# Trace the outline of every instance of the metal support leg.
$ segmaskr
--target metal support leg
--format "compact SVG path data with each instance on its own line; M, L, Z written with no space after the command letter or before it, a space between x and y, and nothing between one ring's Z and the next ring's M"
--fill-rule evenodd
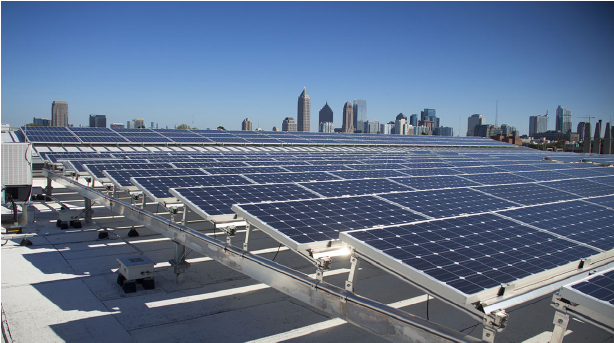
M176 282L179 283L183 279L183 275L190 266L190 264L185 260L186 256L186 248L183 244L175 243L175 248L174 259L169 262L173 267L176 278Z
M330 267L331 261L330 257L323 257L315 260L317 269L316 272L315 276L318 281L323 281L324 273L325 270L330 270Z
M187 226L187 222L188 208L187 206L184 206L183 216L182 220L182 224L183 226Z
M550 343L560 343L562 342L570 319L569 315L556 310L553 322L554 327L550 341Z
M46 196L51 196L52 194L52 190L53 190L52 186L52 182L51 178L47 178L47 184L44 190Z
M347 291L354 292L354 288L355 282L357 278L358 266L359 268L360 260L354 255L352 255L350 259L351 267L350 274L349 272L348 279L345 284L345 288Z
M92 216L94 212L95 211L91 209L92 205L91 199L87 198L84 198L85 215L84 217L85 221L86 224L90 224L94 221L92 221Z
M249 251L248 248L249 239L250 231L250 224L248 224L246 225L246 229L245 242L243 244L243 250L248 251Z
M146 199L146 195L144 194L142 194L142 198L143 196L142 200L141 209L145 210Z

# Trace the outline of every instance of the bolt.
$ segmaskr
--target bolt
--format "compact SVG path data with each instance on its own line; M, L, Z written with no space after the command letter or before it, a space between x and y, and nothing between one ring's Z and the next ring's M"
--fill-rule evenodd
M490 337L492 335L490 333L486 333L486 337Z
M558 319L558 324L562 324L563 323L563 319Z

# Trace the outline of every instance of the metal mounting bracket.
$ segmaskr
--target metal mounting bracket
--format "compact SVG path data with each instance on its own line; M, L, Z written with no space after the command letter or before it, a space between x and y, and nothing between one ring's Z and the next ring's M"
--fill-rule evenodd
M331 264L331 258L329 257L323 257L315 260L316 266L316 271L315 276L318 281L322 281L324 276L324 271L326 270L330 270Z
M486 342L494 342L494 339L497 332L501 332L505 329L508 319L509 315L503 310L497 310L485 315L483 319L483 323L484 327L483 331L482 340Z
M354 287L357 277L357 272L359 267L360 261L354 253L355 251L356 250L352 249L352 254L350 258L351 267L350 272L348 276L348 279L345 284L345 288L347 291L354 292Z

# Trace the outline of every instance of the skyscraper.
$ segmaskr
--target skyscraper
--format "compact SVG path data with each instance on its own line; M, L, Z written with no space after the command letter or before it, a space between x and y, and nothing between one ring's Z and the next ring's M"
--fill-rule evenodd
M475 136L475 127L479 125L483 125L484 123L484 118L482 115L478 114L474 114L468 118L468 121L467 132L466 136Z
M282 131L293 131L293 132L297 131L297 124L294 119L295 118L290 117L286 117L282 123Z
M414 126L418 126L418 123L417 114L412 114L410 117L409 121L410 125Z
M52 106L51 126L61 126L68 127L68 106L66 101L53 101Z
M355 99L353 103L353 123L355 132L360 133L364 132L365 128L365 124L367 121L367 107L366 100L357 100Z
M579 136L579 140L580 142L584 140L584 134L585 126L585 122L579 122L577 126L577 132Z
M347 133L353 133L355 130L353 124L354 121L353 116L353 107L352 105L349 101L345 103L343 110L343 117L342 132Z
M252 122L247 118L245 118L242 123L242 130L245 131L251 131L252 129Z
M563 133L567 133L571 132L571 128L572 124L571 119L571 110L570 110L559 105L556 110L556 130L561 132Z
M325 124L326 125L322 126L323 123L330 123L333 127L334 129L333 118L333 112L329 105L326 103L319 112L319 116L318 120L319 126L319 131L322 132L329 132L327 131L322 131L324 127L328 128L329 124Z
M440 120L441 119L436 116L436 110L434 109L429 109L425 108L424 111L421 111L421 119L418 123L419 126L427 126L432 128L432 129L436 128L440 126Z
M401 113L400 113L396 116L395 125L395 134L407 135L408 134L414 134L409 132L409 126L410 126L407 122L407 117Z
M306 91L305 87L298 99L297 122L297 131L310 132L310 98Z
M106 115L90 115L89 120L89 126L92 127L106 127Z
M542 133L547 131L548 121L548 114L541 116L540 115L536 116L530 116L529 129L529 136L534 136L534 134L538 133Z

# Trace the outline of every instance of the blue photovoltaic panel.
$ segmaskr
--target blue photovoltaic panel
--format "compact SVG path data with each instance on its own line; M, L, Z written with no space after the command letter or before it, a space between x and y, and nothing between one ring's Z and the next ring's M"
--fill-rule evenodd
M430 191L405 192L379 195L383 198L433 218L439 218L456 216L466 214L473 214L500 210L516 206L518 205L508 201L490 196L468 188L459 188Z
M573 168L575 169L571 169L559 170L558 173L559 173L567 175L571 177L578 178L595 177L608 175L601 171L605 168Z
M606 208L581 201L572 201L568 202L558 203L523 208L500 212L500 214L505 216L539 228L591 246L599 249L606 250L614 249L614 211Z
M503 170L497 167L489 166L483 166L479 167L469 167L453 168L462 174L479 174L494 173L498 173L505 172L505 170Z
M342 171L349 170L351 166L339 165L327 166L329 165L306 165L304 166L284 166L284 170L285 169L292 172L304 172L325 171Z
M533 183L529 183L527 184L503 185L491 186L487 186L476 188L480 191L499 197L511 200L511 201L525 205L532 205L548 203L571 199L579 198L579 196L537 184Z
M231 208L232 204L265 202L266 201L279 201L318 198L317 195L295 184L272 184L270 185L252 185L228 186L177 188L173 189L173 193L177 196L177 198L194 210L199 210L199 213L205 214L205 219L208 216L233 214Z
M454 166L444 162L428 162L420 163L422 162L418 162L416 163L402 163L405 167L402 169L412 169L429 168L427 169L436 168L449 168Z
M610 186L614 186L614 176L606 176L604 177L600 177L588 178L587 180L601 184L604 184Z
M198 166L207 172L213 175L232 174L253 174L260 173L265 174L289 172L281 167L243 167L221 168L210 168L202 166Z
M511 283L532 275L595 255L599 251L558 238L551 234L537 230L491 214L480 215L425 222L386 228L347 232L341 235L341 240L356 248L361 253L381 261L381 257L393 263L396 261L398 268L411 270L418 275L428 275L429 278L454 289L466 296L476 294L489 289L497 290L501 284Z
M583 200L594 204L597 204L608 207L614 210L614 195L609 195L611 196L600 197L585 199Z
M154 168L169 169L173 167L173 166L167 163L159 163L155 164L145 163L121 163L115 164L105 163L99 164L84 162L83 166L91 175L98 179L107 177L103 173L104 170L130 169L137 169Z
M455 175L460 173L458 171L451 168L435 168L431 169L425 168L421 168L419 169L402 169L398 171L409 176L425 176L448 175Z
M338 180L340 178L325 172L299 172L291 173L285 172L287 173L263 174L240 174L258 184L283 183L306 182L315 181Z
M417 190L429 190L449 188L474 186L479 184L472 181L468 180L455 176L428 176L426 177L408 177L398 178L394 180L398 182Z
M220 162L212 161L192 160L194 161L176 162L171 163L177 168L223 168L244 167L248 166L242 162Z
M570 179L570 177L566 175L553 171L539 170L537 171L523 171L517 172L514 174L536 181L549 181L566 179Z
M614 269L601 274L595 275L571 286L571 288L586 295L609 304L614 305Z
M590 179L572 179L570 180L563 180L559 181L545 182L541 183L542 185L560 190L584 197L595 196L601 196L614 194L614 187L599 183L590 181Z
M363 170L390 169L394 170L403 169L407 168L404 165L396 163L383 163L381 164L360 164L346 165L347 167L352 169L355 170Z
M451 160L447 160L446 162L449 166L454 167L468 167L479 166L483 166L487 164L487 162L481 161L467 161L463 160L459 161Z
M128 187L133 186L129 179L132 177L141 177L164 176L198 175L206 175L206 173L200 169L194 168L174 168L170 169L145 169L123 170L105 170L103 173L115 184L121 187Z
M138 187L148 193L151 198L158 199L172 198L172 195L168 192L169 188L180 188L202 186L238 185L243 184L250 184L251 182L239 175L206 175L204 176L176 176L154 177L135 177L131 178L131 182Z
M409 188L387 179L361 179L357 180L347 180L324 182L303 183L303 186L313 191L326 197L337 197L351 195L359 195L383 193L387 193L395 191L407 191Z
M320 246L326 245L328 241L337 240L340 232L363 228L368 228L380 225L390 225L426 219L422 216L403 209L397 206L371 196L334 198L273 203L245 204L233 206L233 211L243 218L251 218L250 222L271 235L282 239L294 248L299 249L299 245L314 243Z
M513 165L505 165L497 166L497 168L502 169L508 172L513 172L532 171L538 171L543 169L538 168L538 166L534 164L515 164Z
M330 172L330 173L339 177L343 179L352 179L375 178L385 178L394 177L407 176L405 174L399 171L395 170L364 170L360 171L344 171Z
M491 174L483 174L461 175L458 176L483 185L494 185L509 184L522 183L533 182L533 180L528 179L524 177L509 173L495 173Z

